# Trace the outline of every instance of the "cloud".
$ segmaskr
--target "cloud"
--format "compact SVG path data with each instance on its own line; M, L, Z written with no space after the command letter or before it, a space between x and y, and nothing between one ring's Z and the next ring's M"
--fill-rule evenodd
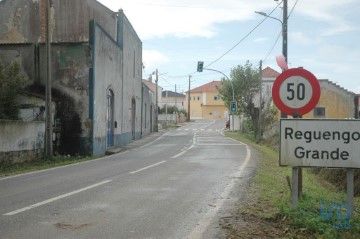
M153 50L143 50L143 63L146 69L153 69L158 67L169 62L170 61L168 57L161 53L161 52Z
M203 0L185 0L180 3L176 0L155 0L150 3L146 0L130 0L124 1L98 0L103 4L112 10L116 11L121 8L132 24L142 40L154 38L160 38L168 36L175 36L181 38L191 37L195 36L198 37L211 38L217 34L216 24L234 21L244 21L255 18L254 11L265 8L274 8L276 3L266 0L255 1L256 3L246 0L224 0L220 2L216 0L207 0L205 5Z
M315 1L311 0L302 0L296 5L295 12L306 17L309 17L314 20L327 23L328 27L324 29L320 34L324 36L329 36L342 33L353 30L357 28L352 22L345 21L345 19L349 13L349 6L357 5L357 0L340 0L342 1L334 0L319 0ZM296 0L290 0L290 2L294 2ZM289 6L292 6L292 3L289 3Z

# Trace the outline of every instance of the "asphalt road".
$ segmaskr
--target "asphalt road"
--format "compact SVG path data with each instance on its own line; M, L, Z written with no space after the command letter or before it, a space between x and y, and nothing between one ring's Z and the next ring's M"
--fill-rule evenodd
M248 146L223 136L224 120L214 121L201 120L190 123L176 129L154 134L129 145L127 150L117 154L88 162L22 175L0 179L0 238L60 238L86 239L91 238L210 238L214 230L213 223L216 216L229 198L231 193L246 172L248 167L254 164L252 154Z

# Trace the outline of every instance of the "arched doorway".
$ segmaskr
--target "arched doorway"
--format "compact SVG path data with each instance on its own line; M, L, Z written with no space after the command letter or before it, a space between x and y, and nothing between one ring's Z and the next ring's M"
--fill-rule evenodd
M136 138L136 133L135 129L136 123L136 102L134 97L132 100L132 105L131 109L133 110L131 110L132 114L131 112L132 126L132 139L135 140Z
M114 146L114 94L112 90L110 88L107 92L107 135L106 140L107 148L110 148Z

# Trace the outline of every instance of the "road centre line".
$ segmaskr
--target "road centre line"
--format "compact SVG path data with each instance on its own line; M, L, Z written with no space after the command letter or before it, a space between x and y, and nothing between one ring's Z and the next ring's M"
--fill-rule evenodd
M74 195L87 190L94 188L107 183L111 182L113 180L105 180L105 181L95 184L92 185L75 191L58 196L41 202L31 205L27 207L22 208L14 211L3 214L5 216L11 216L39 207L64 198Z
M149 166L143 168L129 173L130 174L136 174L137 173L153 167L157 166L166 162L167 161L163 161L159 162Z

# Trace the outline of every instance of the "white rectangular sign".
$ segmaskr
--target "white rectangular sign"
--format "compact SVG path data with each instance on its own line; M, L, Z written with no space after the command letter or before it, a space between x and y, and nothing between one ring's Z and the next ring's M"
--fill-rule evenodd
M312 120L304 119L281 119L280 124L280 166L303 167L317 167L340 168L360 168L360 120L326 120L316 119Z

